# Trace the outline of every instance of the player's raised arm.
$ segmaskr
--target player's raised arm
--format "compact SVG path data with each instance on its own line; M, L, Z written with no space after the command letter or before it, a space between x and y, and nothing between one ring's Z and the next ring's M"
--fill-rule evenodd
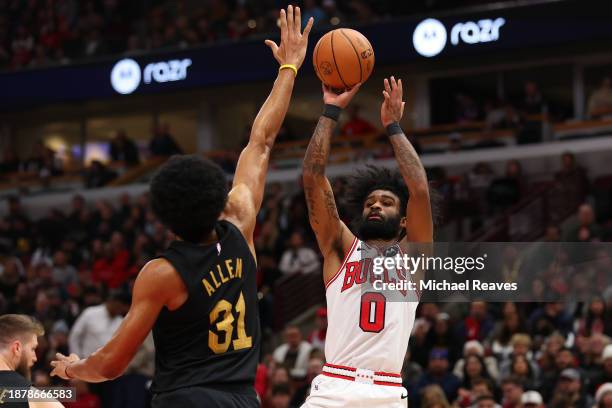
M406 211L406 239L411 242L433 242L433 224L428 182L424 168L414 148L398 124L402 117L405 103L402 98L403 94L401 78L398 82L393 76L389 80L384 78L384 88L383 93L384 101L381 107L381 121L386 130L392 145L399 168L410 194Z
M177 286L183 285L177 274L173 272L165 260L158 259L148 263L139 274L134 285L133 298L130 310L109 342L85 359L81 359L75 354L64 356L58 353L55 361L51 362L53 369L51 376L55 375L65 379L77 378L84 381L95 383L114 379L122 374L151 330L160 311L168 303L169 293L176 293Z
M280 16L281 42L279 46L272 41L265 40L281 67L270 94L258 113L253 124L249 141L239 158L232 186L224 213L224 217L237 225L244 235L253 251L252 237L255 224L256 215L260 208L262 202L269 159L271 150L288 108L297 71L301 66L305 58L308 42L308 36L314 20L310 18L302 34L301 29L301 13L299 7L293 7L289 5L286 11L281 9Z
M342 109L346 107L360 87L356 86L351 90L337 95L323 85L323 93L325 105L325 112L320 118L308 146L303 165L303 180L306 199L308 207L310 224L316 236L321 252L326 257L335 250L341 260L349 249L354 237L348 228L339 218L331 186L325 174L325 169L328 159L332 134L336 126L339 115ZM326 282L329 277L325 277Z

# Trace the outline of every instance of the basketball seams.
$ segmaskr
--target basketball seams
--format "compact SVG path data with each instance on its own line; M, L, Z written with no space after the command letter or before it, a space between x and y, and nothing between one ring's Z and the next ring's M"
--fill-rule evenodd
M344 36L351 46L355 52L360 69L359 68L360 76L359 82L361 83L363 79L363 68L361 62L360 56L356 48L349 37L346 34L343 29L339 29L340 33Z
M332 58L334 62L338 76L342 82L346 89L348 87L342 76L337 63L336 61L334 49L333 42L335 31L335 30L331 32L331 46Z
M318 67L319 62L318 59L318 54L319 48L321 44L321 40L319 40L316 45L315 47L314 54L314 59L313 57L315 71L318 77L321 78Z

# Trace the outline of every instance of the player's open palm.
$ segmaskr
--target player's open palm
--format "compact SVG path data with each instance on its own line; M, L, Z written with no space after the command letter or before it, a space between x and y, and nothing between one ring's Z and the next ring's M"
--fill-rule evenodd
M362 84L358 84L354 86L354 87L339 94L337 94L330 88L324 84L322 84L323 94L324 103L334 105L339 107L343 109L346 108L354 96L358 91L361 85Z
M384 79L384 88L383 92L384 100L381 107L381 121L383 126L386 127L390 124L395 122L399 122L402 118L405 104L403 101L403 96L402 83L401 79L396 81L393 75L390 79Z
M313 25L314 19L310 18L302 34L301 31L301 12L300 8L289 5L286 11L282 9L279 16L281 33L281 39L280 46L273 41L267 39L265 42L271 49L275 58L281 65L290 64L294 65L299 69L305 59L308 43L308 37Z

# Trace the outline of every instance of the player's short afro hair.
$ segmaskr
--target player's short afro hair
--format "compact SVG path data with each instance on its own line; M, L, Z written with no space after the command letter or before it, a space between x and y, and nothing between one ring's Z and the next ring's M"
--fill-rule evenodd
M152 209L162 223L183 240L194 243L200 243L213 229L217 220L225 206L228 194L228 184L224 171L212 161L193 155L172 156L156 173L150 183L150 193Z
M406 208L409 198L409 192L400 172L384 167L379 167L371 165L367 165L365 169L361 169L348 179L348 191L347 202L348 208L352 217L360 217L363 211L364 204L368 196L371 192L379 189L389 191L395 194L400 200L400 210Z

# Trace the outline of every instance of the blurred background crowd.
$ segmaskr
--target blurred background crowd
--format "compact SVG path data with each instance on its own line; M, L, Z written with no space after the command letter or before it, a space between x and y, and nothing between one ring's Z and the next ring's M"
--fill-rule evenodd
M64 64L112 54L135 53L171 47L189 47L223 41L234 41L275 32L279 9L285 6L285 1L258 1L242 0L234 1L212 0L203 1L185 0L140 0L136 1L118 0L5 0L0 5L0 69L38 68L52 64ZM332 26L340 24L370 22L396 16L448 7L443 0L415 1L405 2L356 0L306 0L302 7L305 20L312 15L320 26ZM488 2L485 0L474 0L464 3L479 4Z
M601 384L612 380L612 288L590 302L558 303L427 303L420 305L404 368L404 384L410 391L411 405L433 407L426 402L439 397L439 403L467 407L487 392L505 407L518 407L522 391L538 390L548 406L588 407ZM49 378L49 361L57 351L88 355L109 339L128 307L130 290L141 267L164 249L173 237L155 217L148 202L147 193L136 196L122 194L118 201L98 200L90 203L82 195L74 195L70 209L51 209L46 216L33 221L17 196L9 199L9 212L0 225L1 264L0 269L0 313L23 313L33 315L43 323L47 331L38 348L38 361L34 369L34 381L39 387L57 380ZM275 316L276 291L283 289L279 284L294 276L307 275L322 279L321 262L308 222L303 192L289 193L281 183L268 185L256 232L261 321L266 340L257 385L261 397L269 407L300 406L311 378L321 371L326 329L326 309L317 310L314 331L304 332L313 325L283 327L283 344L274 333L279 328ZM154 352L150 344L145 344L125 376L102 387L92 387L111 407L144 406L146 399L145 384L151 377ZM555 225L548 226L542 240L553 242L563 240L581 242L609 241L612 218L597 220L592 205L584 201L575 215L575 222L562 229ZM338 177L332 183L342 217L350 223L342 198L345 194L346 180ZM612 257L604 251L599 259L604 281L612 266ZM490 183L481 205L494 208L496 201ZM499 271L517 270L518 256L509 257ZM505 178L509 177L519 163L511 162ZM556 287L561 295L572 282ZM142 390L142 394L122 392L126 388ZM591 198L588 184L584 187L585 198ZM464 176L470 178L483 171L472 171ZM542 265L543 272L559 260L553 259L550 265Z

